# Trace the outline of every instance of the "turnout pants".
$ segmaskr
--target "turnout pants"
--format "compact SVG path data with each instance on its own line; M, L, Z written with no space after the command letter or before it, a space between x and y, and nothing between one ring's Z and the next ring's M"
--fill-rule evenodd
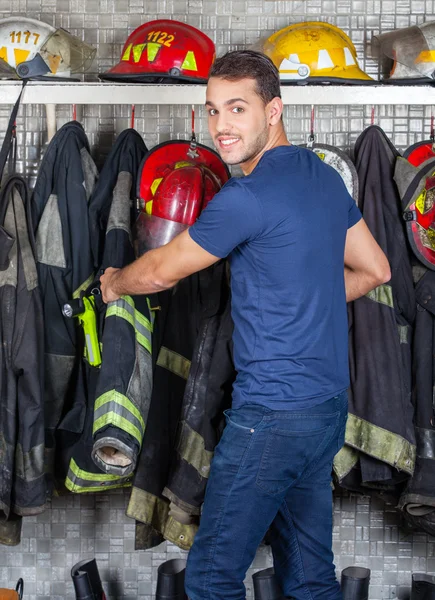
M332 550L332 496L331 475L333 457L343 445L347 415L347 392L343 393L309 409L273 411L259 405L247 405L226 411L226 427L214 455L199 528L188 559L185 586L190 600L245 600L246 592L243 582L260 543L269 528L275 572L284 595L299 600L341 600L342 596L335 575Z

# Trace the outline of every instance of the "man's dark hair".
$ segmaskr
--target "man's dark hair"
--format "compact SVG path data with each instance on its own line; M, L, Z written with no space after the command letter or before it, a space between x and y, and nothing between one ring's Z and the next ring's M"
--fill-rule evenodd
M216 60L212 66L209 74L209 78L216 77L231 81L238 81L248 78L255 80L257 93L266 105L275 97L281 97L279 73L278 70L270 58L263 54L252 50L242 50L240 51L231 51Z

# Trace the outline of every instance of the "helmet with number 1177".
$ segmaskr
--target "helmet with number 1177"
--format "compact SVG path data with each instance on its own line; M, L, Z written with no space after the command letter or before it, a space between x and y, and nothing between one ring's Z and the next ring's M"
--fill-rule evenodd
M70 78L71 74L85 71L89 68L97 50L63 29L57 29L46 23L37 20L24 17L11 17L4 19L0 19L0 77L6 78L37 79L57 79Z
M100 79L119 81L159 83L173 83L174 81L198 83L206 82L210 68L215 58L215 47L213 41L201 31L187 24L171 20L155 20L140 26L129 36L123 48L120 61L113 67L106 72L100 75Z

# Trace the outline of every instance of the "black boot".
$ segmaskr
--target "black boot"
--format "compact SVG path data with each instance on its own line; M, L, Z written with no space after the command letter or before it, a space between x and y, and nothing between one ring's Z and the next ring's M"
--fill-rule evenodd
M254 595L254 600L285 600L277 581L275 575L273 567L257 572L253 575Z
M98 570L97 564L95 559L86 559L73 566L71 573L75 590L76 600L106 600Z
M413 573L412 576L412 583L411 600L435 600L435 576L429 575L422 573Z
M341 572L341 588L343 596L343 600L368 600L369 594L370 569L353 566L352 567L348 567Z
M158 574L156 596L156 600L187 600L187 596L184 589L185 572L186 562L181 559L172 559L161 564L158 568Z

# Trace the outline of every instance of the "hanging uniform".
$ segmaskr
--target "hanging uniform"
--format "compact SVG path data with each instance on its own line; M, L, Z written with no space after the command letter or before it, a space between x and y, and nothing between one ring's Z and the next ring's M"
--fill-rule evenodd
M47 489L44 468L43 351L43 316L35 260L27 187L22 178L15 176L8 179L3 185L0 196L0 387L0 521L5 521L0 526L0 543L19 544L20 524L16 516L34 515L43 511L46 504Z
M364 486L393 491L396 484L405 480L413 473L415 461L415 439L413 427L413 409L411 401L411 353L412 327L415 316L415 300L409 252L404 231L399 197L393 178L394 166L398 153L380 128L372 125L364 131L356 142L355 155L360 187L359 205L369 229L388 258L392 274L391 281L380 286L349 305L349 336L350 372L349 417L347 423L345 445L335 458L334 469L342 487L359 490Z
M214 449L223 428L223 410L230 406L232 383L235 376L231 351L232 322L230 312L229 284L224 260L179 282L174 289L159 295L160 310L156 311L155 360L153 392L147 428L127 512L128 516L136 519L136 549L144 549L154 547L166 539L185 549L190 549L196 532Z
M64 452L68 470L65 485L72 492L98 492L102 490L131 485L132 474L135 469L145 430L152 388L151 345L152 326L148 302L146 296L123 296L118 300L105 305L99 296L96 300L99 322L100 340L102 344L101 367L86 366L88 395L86 407L82 407L80 420L83 424L81 433ZM131 263L135 258L131 227L135 205L135 182L138 169L146 152L146 147L141 137L135 130L129 129L119 135L106 162L89 204L91 243L93 247L94 266L121 268ZM74 406L64 420L77 419Z
M222 423L222 411L229 405L233 370L230 348L232 329L226 262L221 262L182 280L173 289L159 294L151 300L158 307L153 336L153 392L145 437L127 513L138 521L136 529L136 548L151 548L166 538L186 550L191 546L196 530L212 457ZM157 145L145 157L138 179L138 195L145 208L137 223L137 244L139 254L167 243L176 235L193 224L201 211L230 176L228 170L216 152L205 146L183 140L178 140Z
M43 304L45 339L45 392L46 456L48 473L53 474L55 469L55 432L59 428L76 435L83 425L79 418L62 423L62 418L71 407L85 406L87 397L85 375L83 371L81 356L81 333L72 319L65 318L62 313L63 305L73 298L78 298L81 291L87 288L94 278L94 267L89 233L88 202L97 178L96 167L89 153L89 144L82 126L75 121L64 125L52 139L42 160L32 198L33 221L36 235L37 265Z
M35 249L27 186L22 177L12 174L16 163L16 140L15 123L25 82L12 111L0 152L0 182L7 162L10 175L3 183L0 193L0 423L0 544L15 545L20 543L22 516L38 514L45 508L47 492L44 463L43 346L43 322L41 301L35 262Z
M432 535L435 531L435 411L433 390L435 383L435 303L435 251L431 232L434 224L434 208L435 158L431 159L414 166L404 159L398 158L396 165L395 177L402 201L402 207L407 220L407 232L415 255L413 269L416 302L417 306L413 342L413 401L415 409L414 420L417 449L415 471L400 499L399 506L404 512L405 518L411 525Z

